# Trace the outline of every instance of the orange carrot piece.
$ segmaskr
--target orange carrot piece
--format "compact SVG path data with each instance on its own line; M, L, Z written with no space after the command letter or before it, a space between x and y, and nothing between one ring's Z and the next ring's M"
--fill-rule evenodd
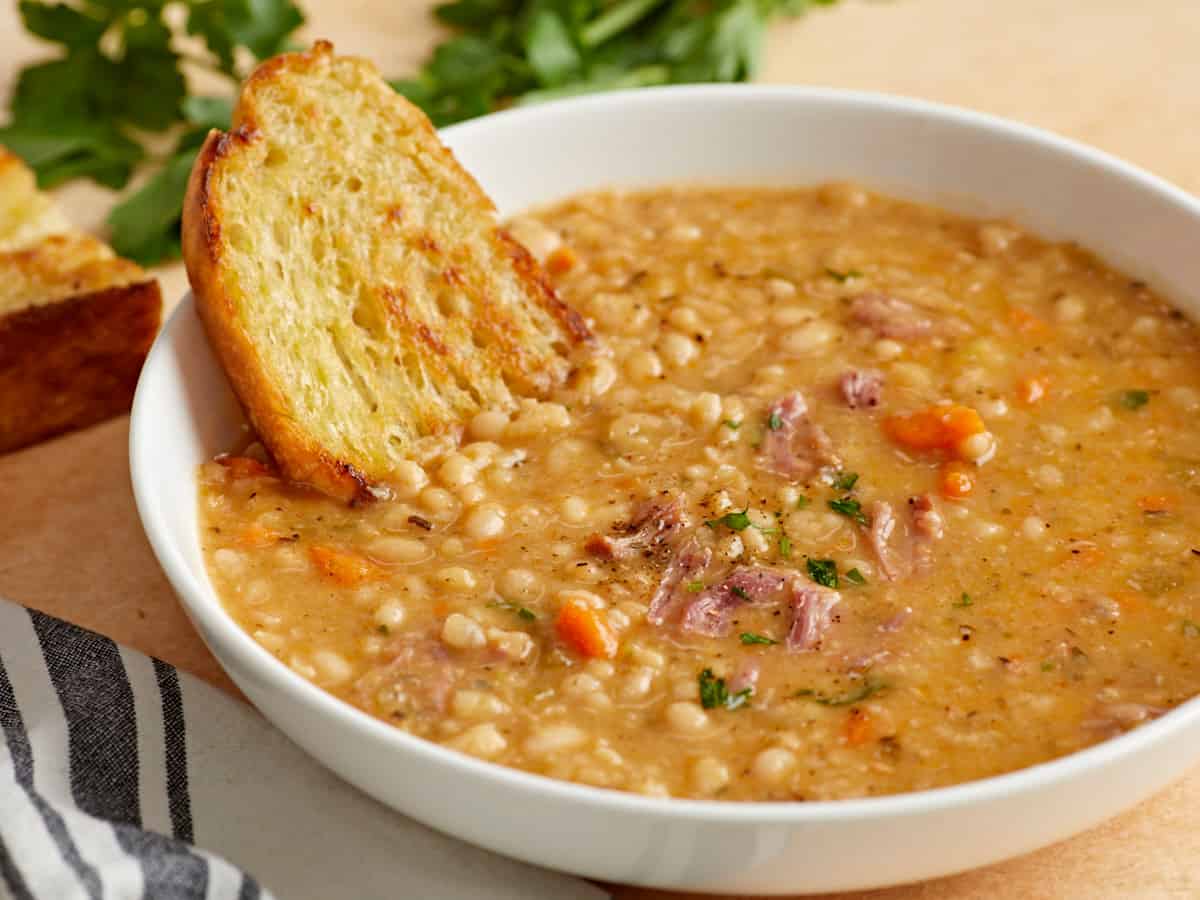
M561 641L583 656L609 658L614 657L619 646L616 637L606 623L602 621L600 612L580 600L572 598L565 601L559 611L555 624L556 633Z
M1176 506L1175 498L1168 495L1146 495L1138 498L1137 503L1138 507L1145 513L1160 513L1172 511Z
M941 495L950 499L961 499L970 495L975 488L975 479L972 470L961 463L948 463L942 466L939 475L939 487Z
M981 416L974 408L956 405L938 405L906 415L887 416L883 421L884 432L894 441L907 448L918 450L953 449L962 439L987 430Z
M566 274L576 266L579 260L578 256L570 247L562 246L552 252L546 259L545 268L552 276L561 276Z
M1020 378L1016 386L1016 395L1019 401L1026 405L1035 405L1047 396L1049 388L1049 378L1045 375L1033 375Z
M323 545L313 545L308 548L308 557L323 573L341 585L350 586L359 584L375 576L378 571L375 565L359 554Z
M874 736L874 730L873 723L869 714L864 708L852 708L844 726L844 735L848 745L853 746L859 746L871 740Z
M216 461L227 469L230 477L234 480L255 477L274 477L274 472L265 464L250 457L227 455L217 456Z
M1012 307L1009 311L1009 321L1017 331L1027 334L1043 332L1050 330L1048 323L1023 307Z

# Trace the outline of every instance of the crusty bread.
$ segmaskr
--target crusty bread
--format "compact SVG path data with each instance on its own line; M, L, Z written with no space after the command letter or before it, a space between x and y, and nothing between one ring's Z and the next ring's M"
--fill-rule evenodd
M351 502L385 494L392 474L430 436L453 434L476 410L512 408L515 392L542 394L567 377L571 349L589 337L583 321L559 300L528 253L496 224L493 204L441 143L424 114L393 91L367 60L335 56L329 43L319 42L308 52L280 55L261 64L242 87L229 133L211 132L193 169L183 212L183 249L197 307L212 344L254 426L286 476Z
M162 316L159 285L134 264L119 258L103 243L71 229L50 199L37 191L32 172L17 158L0 147L0 452L10 451L64 431L88 425L128 410L141 366Z

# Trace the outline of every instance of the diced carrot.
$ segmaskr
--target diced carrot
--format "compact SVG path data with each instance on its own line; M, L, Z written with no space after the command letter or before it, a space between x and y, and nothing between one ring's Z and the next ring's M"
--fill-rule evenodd
M350 586L362 583L378 574L378 569L370 560L356 553L323 545L313 545L308 548L309 558L323 573L341 585Z
M251 457L227 455L217 456L216 461L227 469L231 478L238 479L256 477L274 477L274 472L267 465Z
M956 405L937 405L906 415L887 416L882 422L884 431L892 440L905 447L916 450L953 449L966 437L986 431L982 418L974 408Z
M1009 311L1009 320L1013 327L1020 332L1030 334L1048 331L1051 327L1045 321L1023 307L1011 307Z
M953 462L942 465L939 476L939 486L942 496L952 499L961 499L970 495L974 489L975 480L973 472L965 465Z
M618 647L617 639L607 624L602 621L600 612L579 599L569 598L561 605L555 624L556 633L561 641L583 656L611 658L616 654Z
M1138 507L1145 513L1161 513L1171 511L1176 507L1175 498L1168 495L1147 495L1138 498L1137 503Z
M863 708L852 708L844 726L844 733L847 743L851 746L859 746L874 738L874 728L869 713Z
M551 275L558 276L565 275L577 265L579 257L569 246L562 246L552 252L546 259L545 268Z
M1049 378L1045 375L1031 375L1020 378L1017 382L1016 389L1017 400L1026 405L1032 405L1036 404L1046 397L1049 389Z
M281 534L254 522L243 529L238 538L239 545L248 548L259 548L269 546L280 540Z

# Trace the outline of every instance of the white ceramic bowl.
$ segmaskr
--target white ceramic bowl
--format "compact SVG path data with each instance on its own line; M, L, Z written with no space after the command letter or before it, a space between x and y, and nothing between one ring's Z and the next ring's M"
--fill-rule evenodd
M266 716L317 759L364 791L433 827L512 857L600 879L702 891L796 893L874 887L946 874L1024 853L1092 826L1163 787L1200 758L1200 700L1193 700L1154 722L1076 755L1000 777L922 793L842 802L747 804L654 799L560 782L476 760L405 734L335 699L295 674L240 630L223 610L206 575L197 541L196 466L228 446L243 421L187 297L159 336L140 379L131 426L131 469L139 512L157 557L203 638L233 679ZM1010 217L1046 237L1077 240L1117 266L1164 291L1192 315L1200 312L1200 203L1171 186L1108 156L1033 129L976 114L897 98L812 89L708 86L609 94L502 113L448 129L443 136L506 214L578 191L609 186L694 182L791 185L852 178L880 190L973 214Z

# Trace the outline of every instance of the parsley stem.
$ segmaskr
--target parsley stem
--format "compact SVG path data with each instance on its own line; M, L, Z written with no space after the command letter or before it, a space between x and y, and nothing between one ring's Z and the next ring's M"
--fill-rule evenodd
M660 5L663 0L623 0L581 29L579 35L580 43L586 48L593 48L605 42L638 22Z

